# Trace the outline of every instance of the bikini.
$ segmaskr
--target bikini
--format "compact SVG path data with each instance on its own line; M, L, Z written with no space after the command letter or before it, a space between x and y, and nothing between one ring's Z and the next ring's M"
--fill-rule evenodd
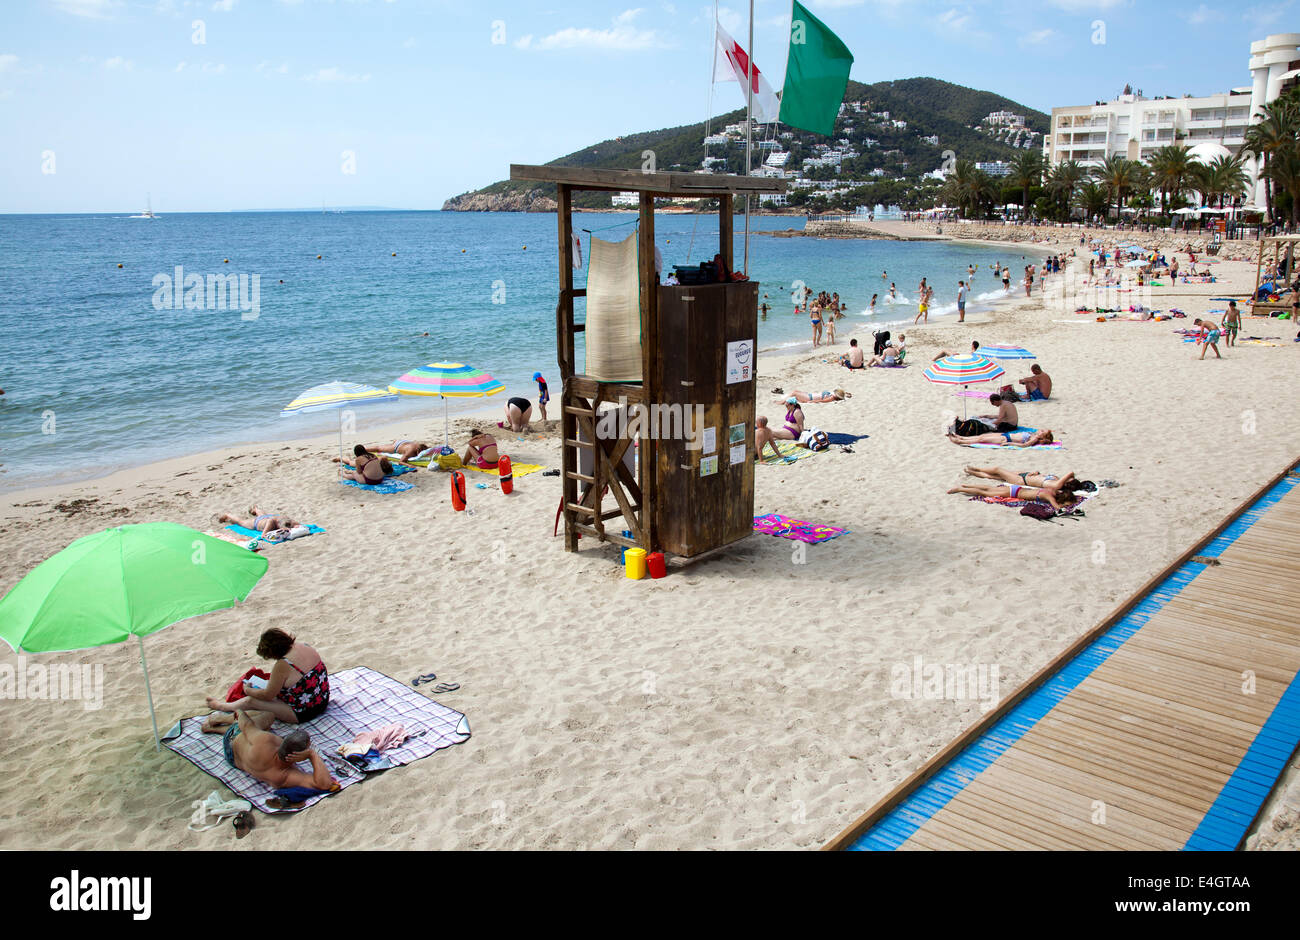
M255 517L251 528L256 531L263 531L261 524L263 520L274 519L278 518L282 514L278 513L265 513Z
M300 673L300 679L292 686L283 686L277 694L276 698L290 706L300 724L315 718L324 712L328 704L330 690L326 668L322 659L311 670L304 672L293 663L286 659L284 661Z
M786 430L790 431L792 435L797 438L800 433L798 429L797 424L794 420L795 410L788 410L785 417L785 426Z

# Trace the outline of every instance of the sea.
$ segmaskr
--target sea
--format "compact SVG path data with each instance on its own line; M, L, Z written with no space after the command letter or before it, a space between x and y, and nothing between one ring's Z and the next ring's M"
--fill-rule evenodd
M280 417L280 410L309 387L336 379L383 387L414 367L434 361L463 362L501 379L509 396L536 397L532 373L540 371L558 392L555 340L557 228L554 214L406 211L302 212L174 213L151 220L112 215L0 215L0 490L12 490L98 476L126 467L237 444L307 437L337 429L336 412ZM796 285L839 293L849 312L838 324L838 349L846 348L849 334L912 321L921 277L937 289L932 318L954 313L957 282L976 267L969 309L992 305L1005 297L990 267L1005 262L1016 273L1042 252L965 243L778 237L767 233L804 227L802 217L753 216L750 223L749 271L769 309L759 323L759 352L810 347L809 318L793 311ZM711 259L717 249L717 215L664 213L656 216L656 241L667 268ZM494 404L493 400L405 398L395 403L356 409L359 430L412 417L432 419ZM574 224L583 240L584 268L574 272L576 287L585 284L586 238L620 240L635 232L636 213L579 213ZM736 268L744 257L743 220L736 217Z

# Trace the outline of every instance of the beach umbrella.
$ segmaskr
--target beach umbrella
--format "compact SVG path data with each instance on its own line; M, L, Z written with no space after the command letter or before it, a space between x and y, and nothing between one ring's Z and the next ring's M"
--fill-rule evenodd
M967 386L974 383L989 381L1002 377L1005 373L1001 366L983 355L966 354L942 358L928 365L923 372L925 378L934 384ZM963 417L965 417L966 407L965 399L963 399Z
M79 650L124 642L135 636L139 646L156 746L159 742L142 638L184 619L231 607L245 599L268 568L268 560L240 546L175 523L161 522L120 526L80 538L33 569L0 600L0 637L16 652L32 653Z
M388 386L390 392L406 395L438 396L444 399L445 443L449 447L449 422L446 399L453 397L484 397L496 394L504 390L504 385L488 373L461 363L435 362L417 368L401 376Z
M339 472L342 473L343 444L343 410L356 405L391 403L399 399L396 394L363 384L344 382L338 380L308 388L280 412L280 418L334 409L339 411L339 451L340 461Z
M981 354L991 358L1002 359L1031 359L1037 357L1025 348L1008 344L993 344L989 345L981 345L980 350Z

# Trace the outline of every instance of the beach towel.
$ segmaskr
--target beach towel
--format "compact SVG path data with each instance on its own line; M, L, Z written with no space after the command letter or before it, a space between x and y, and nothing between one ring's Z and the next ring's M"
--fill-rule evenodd
M383 751L394 766L403 766L470 738L468 719L461 713L440 704L388 676L363 666L330 674L331 698L325 714L301 725L289 725L276 721L270 731L283 736L300 727L311 735L313 745L343 789L364 779L366 775L339 756L338 749L360 735L399 722L410 735L402 745ZM276 794L273 787L230 765L224 759L221 735L204 733L199 729L206 715L180 719L163 737L164 745L220 781L263 812L271 812L265 802ZM330 794L322 793L307 798L303 810Z
M975 448L990 449L1026 450L1033 449L1063 449L1063 444L1057 440L1050 444L1041 444L1028 447L1019 447L1008 443L996 444L976 444L964 445ZM1032 432L1039 430L1039 429L1028 427L1022 425L1016 430Z
M1034 501L1015 498L1005 497L971 496L969 501L977 501L1014 507L1022 507ZM1072 503L1063 504L1063 508L1068 511L1077 508L1089 499L1096 495L1096 493L1085 493Z
M588 377L607 382L640 382L642 378L642 357L640 327L638 248L638 234L634 231L620 243L590 238L585 321L585 373Z
M810 544L830 540L849 533L848 529L826 525L822 525L794 519L775 513L771 513L754 517L753 531Z
M770 456L770 449L767 449L761 462L772 465L789 463L816 455L818 452L798 446L794 441L779 440L774 443L781 455L780 459Z
M257 540L269 545L281 544L292 540L270 540L263 538L266 533L230 523L225 529L234 533L244 539ZM323 534L326 530L318 526L307 525L311 535Z
M545 469L543 465L520 463L512 463L512 474L516 478L528 475ZM498 467L486 468L481 468L475 465L468 465L463 469L499 476Z
M359 488L367 492L382 494L389 494L407 491L414 488L414 485L408 482L396 480L389 474L380 484L363 484L353 479L341 479L337 482L343 485Z

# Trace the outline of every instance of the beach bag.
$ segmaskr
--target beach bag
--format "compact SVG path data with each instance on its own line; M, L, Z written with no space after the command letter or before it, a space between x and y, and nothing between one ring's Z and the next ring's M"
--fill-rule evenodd
M243 689L243 683L255 676L265 680L269 680L269 674L262 670L256 667L248 670L232 685L228 693L226 701L233 702L245 696Z
M1013 402L1018 402L1022 400L1012 385L1004 385L998 393L1003 400Z
M827 434L822 430L815 428L808 428L800 435L799 442L811 450L816 451L822 451L827 449L830 444Z
M954 433L962 437L972 436L976 436L989 432L988 426L976 419L967 419L958 421L954 424Z
M1056 512L1049 505L1038 502L1031 502L1020 509L1020 515L1027 516L1044 521L1049 521L1055 516Z

